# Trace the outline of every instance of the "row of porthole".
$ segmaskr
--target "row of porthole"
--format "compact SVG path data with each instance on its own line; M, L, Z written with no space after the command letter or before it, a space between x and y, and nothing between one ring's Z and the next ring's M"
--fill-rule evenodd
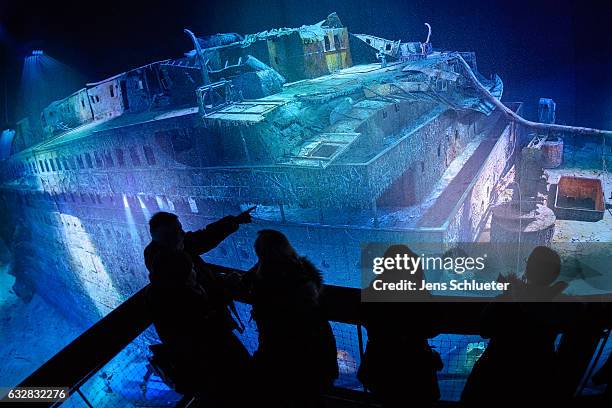
M77 203L78 200L83 204L89 203L96 205L104 205L103 201L107 198L112 207L122 205L127 208L129 207L133 208L142 207L147 208L149 212L160 211L176 211L177 204L181 207L188 208L193 213L199 213L199 209L196 200L192 197L178 197L172 200L163 195L156 195L152 196L143 194L131 195L119 193L104 193L102 194L90 192L63 192L54 194L50 194L46 192L40 192L36 193L17 193L18 198L22 204L31 205L30 198L33 195L38 195L48 202L58 201ZM150 207L154 201L153 207Z
M54 158L40 159L31 158L31 159L14 165L9 171L13 177L18 177L25 174L35 174L68 170L80 170L98 168L110 168L115 167L115 162L118 167L126 167L126 160L123 149L119 148L115 148L113 153L109 150L100 151L96 151L91 154L88 152L71 156L58 156ZM136 167L142 165L141 157L139 151L136 146L130 146L128 150L132 166ZM156 159L153 149L146 145L142 147L142 153L147 164L151 166L156 164Z

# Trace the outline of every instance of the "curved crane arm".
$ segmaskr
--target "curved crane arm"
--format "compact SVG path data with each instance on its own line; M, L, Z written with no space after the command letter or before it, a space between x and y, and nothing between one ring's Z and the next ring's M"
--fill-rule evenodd
M460 54L456 54L459 61L464 67L467 73L467 79L472 83L485 99L489 101L506 114L509 119L524 126L544 131L577 133L583 135L593 135L612 136L612 131L596 129L584 127L579 127L535 122L525 119L517 114L492 95L479 81L469 65Z

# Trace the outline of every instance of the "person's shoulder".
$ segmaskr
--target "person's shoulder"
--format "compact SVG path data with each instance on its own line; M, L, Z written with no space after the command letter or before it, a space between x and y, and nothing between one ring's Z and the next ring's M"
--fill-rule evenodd
M152 243L145 250L145 263L149 264L152 267L162 268L166 269L167 268L174 269L191 268L193 264L191 256L184 251L168 248Z
M144 253L146 254L152 250L153 241L149 242L144 249Z
M144 254L145 260L153 261L154 260L159 261L160 259L164 259L173 255L176 251L166 248L160 245L153 241L152 241L144 248Z
M301 256L298 259L300 264L300 268L302 272L307 280L313 283L318 287L321 287L323 283L322 273L308 258Z
M155 262L156 255L158 252L158 245L153 241L151 241L145 248L143 252L144 261L147 268L151 273L153 266Z
M153 241L150 241L144 249L143 253L145 257L146 258L151 256L158 251L159 247L159 245Z

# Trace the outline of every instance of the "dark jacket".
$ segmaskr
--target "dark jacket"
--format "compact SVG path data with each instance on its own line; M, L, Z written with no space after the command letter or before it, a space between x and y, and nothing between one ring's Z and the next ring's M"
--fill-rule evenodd
M557 303L537 303L504 302L489 304L483 313L481 323L481 336L490 339L485 351L475 364L462 393L462 402L468 406L516 406L528 403L533 404L555 405L555 387L558 362L555 350L555 340L563 324L564 319ZM509 295L502 293L501 298Z
M440 398L437 372L443 368L439 354L429 346L428 339L439 334L438 329L442 314L437 304L423 300L419 302L362 303L361 315L367 330L368 340L364 356L358 371L358 379L386 406L403 406L408 401L418 406L429 406ZM371 294L370 299L375 299L376 294ZM365 290L373 291L372 287Z
M256 368L263 381L276 389L302 395L310 393L315 394L332 385L338 374L336 343L330 326L319 305L319 297L322 287L321 274L310 261L300 256L297 261L282 261L260 265L257 272L253 269L247 278L251 281L251 295L253 303L252 315L257 325L259 336L259 345L254 357Z
M200 230L186 233L184 240L184 251L171 250L152 241L146 248L144 255L151 283L147 295L148 305L153 317L154 325L163 344L167 346L180 370L194 374L193 378L201 378L212 387L219 387L219 377L236 375L247 362L249 358L247 351L232 332L236 325L228 309L231 302L231 297L224 286L222 277L214 275L199 256L212 249L238 228L232 217L226 217Z

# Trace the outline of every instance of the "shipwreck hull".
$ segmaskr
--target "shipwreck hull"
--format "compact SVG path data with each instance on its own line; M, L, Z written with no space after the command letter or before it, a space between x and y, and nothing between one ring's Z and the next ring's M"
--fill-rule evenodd
M209 262L242 269L249 269L256 261L252 246L258 230L270 228L284 232L299 251L310 258L322 270L326 283L344 286L360 286L360 244L368 242L424 242L444 244L461 240L475 240L497 191L496 186L510 161L516 136L515 129L496 113L462 118L448 111L433 111L418 127L406 130L386 152L360 164L333 163L326 167L300 168L289 165L204 167L202 153L218 142L204 140L203 134L215 135L212 127L203 127L197 114L193 111L131 126L101 130L92 137L61 138L10 159L40 161L59 160L63 169L23 177L4 183L0 191L3 209L3 235L11 242L16 223L24 226L31 239L14 256L22 256L28 268L18 274L52 305L73 321L90 325L149 282L141 252L150 239L147 224L149 216L160 210L176 212L186 229L195 229L251 204L259 204L254 223L243 227L204 258ZM453 201L434 193L432 209L438 200L445 202L444 211L436 210L434 218L426 211L410 222L386 221L385 215L412 204L390 199L388 189L406 187L393 181L417 171L416 206L433 191L435 183L468 143L486 147L472 153L471 172L462 175L459 188L451 182ZM201 162L190 164L189 154L199 155ZM475 136L485 128L487 137L480 141ZM282 186L289 186L296 193L290 197ZM91 155L92 169L88 165L85 152ZM138 166L132 153L137 146ZM427 172L421 169L421 162L427 162ZM188 155L184 146L194 146ZM82 169L77 156L83 161Z

